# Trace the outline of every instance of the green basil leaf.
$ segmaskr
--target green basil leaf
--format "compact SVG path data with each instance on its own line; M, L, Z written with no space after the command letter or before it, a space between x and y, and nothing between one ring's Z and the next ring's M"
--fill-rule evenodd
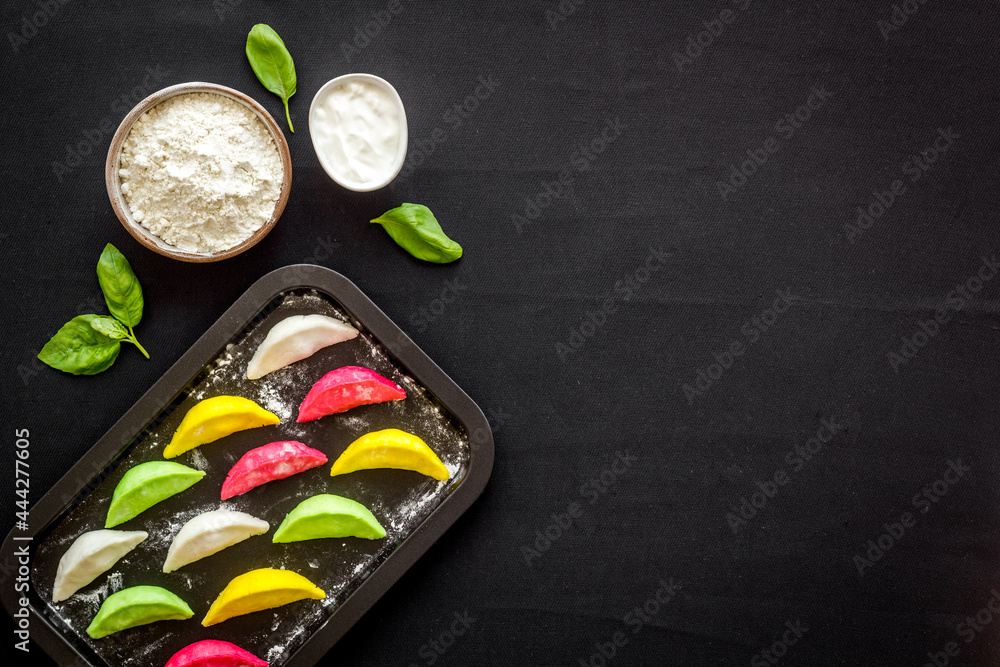
M246 55L255 74L266 89L280 97L283 101L290 130L294 132L288 108L288 99L296 93L297 79L293 59L278 34L266 24L256 24L248 35L246 46Z
M112 365L120 350L120 343L97 331L92 327L91 322L101 316L90 314L75 317L63 326L42 349L38 356L41 361L54 368L76 375L92 375L102 372Z
M140 284L126 259L110 242L102 253L97 266L98 279L110 312L116 318L127 327L134 327L140 322L143 312L144 301Z
M129 337L128 332L122 324L116 319L109 317L98 316L90 321L91 327L97 332L115 340L121 340Z
M381 224L393 239L399 245L416 258L435 263L448 263L456 260L462 256L463 250L461 246L446 235L431 211L424 205L404 203L403 205L385 213L370 222Z

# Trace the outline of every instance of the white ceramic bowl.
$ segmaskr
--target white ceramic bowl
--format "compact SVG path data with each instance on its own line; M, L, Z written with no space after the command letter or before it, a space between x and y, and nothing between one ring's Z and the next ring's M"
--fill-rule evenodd
M314 95L309 112L309 128L314 150L324 171L337 183L347 189L358 192L368 192L380 189L386 186L397 176L405 161L408 141L408 131L404 105L398 93L393 86L383 79L374 75L362 73L353 73L337 77L327 82ZM400 122L400 140L395 159L385 178L379 182L360 183L347 180L337 174L332 165L328 163L318 146L313 132L314 116L317 106L317 101L333 88L352 82L363 82L382 88L398 106Z

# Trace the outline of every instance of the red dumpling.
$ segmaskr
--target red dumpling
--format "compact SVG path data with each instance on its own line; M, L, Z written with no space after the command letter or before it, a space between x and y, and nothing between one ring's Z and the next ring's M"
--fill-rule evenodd
M403 389L388 379L367 368L352 366L346 366L327 373L311 388L300 407L297 421L302 422L314 420L326 415L344 412L358 406L404 399L406 395Z
M216 640L204 640L189 645L172 656L165 667L268 667L268 663L236 645L229 642Z
M267 482L285 478L326 463L328 459L322 452L295 441L283 441L271 443L251 450L244 454L229 472L221 490L221 499L224 500L244 493Z

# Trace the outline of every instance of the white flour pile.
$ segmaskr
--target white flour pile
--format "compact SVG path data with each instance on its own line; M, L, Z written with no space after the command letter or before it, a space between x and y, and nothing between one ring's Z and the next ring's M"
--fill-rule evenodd
M123 145L119 171L122 191L135 220L163 241L187 252L212 253L232 248L247 239L270 219L280 194L283 169L278 151L267 129L254 113L234 100L214 93L191 93L172 97L156 106L136 121Z

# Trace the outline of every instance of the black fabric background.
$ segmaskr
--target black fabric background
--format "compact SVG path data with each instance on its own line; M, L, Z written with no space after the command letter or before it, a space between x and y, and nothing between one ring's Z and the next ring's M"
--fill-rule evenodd
M582 0L565 22L549 23L558 2L410 2L351 63L340 49L386 2L128 2L69 0L17 53L4 38L2 131L3 411L6 423L0 470L12 467L14 428L31 430L32 497L39 498L259 276L282 265L311 261L343 272L404 328L492 417L496 438L496 467L485 495L331 652L326 664L355 665L596 665L595 648L621 630L626 638L609 665L758 665L790 621L809 628L780 662L791 665L921 665L953 640L961 651L949 664L994 665L1000 646L1000 623L987 624L967 643L957 624L985 607L1000 578L1000 499L995 357L1000 281L988 282L914 357L894 372L887 357L1000 247L996 222L998 162L997 14L991 3L927 1L885 40L877 22L891 19L892 2L726 3ZM111 211L102 175L109 134L60 182L52 169L67 149L119 122L150 68L165 73L155 88L196 79L228 85L254 96L284 125L281 103L258 84L243 54L246 32L258 21L275 27L295 57L300 86L292 101L294 184L284 217L264 242L238 258L211 265L181 264L149 252L128 236ZM440 127L447 135L410 177L374 194L340 190L321 170L309 140L307 114L312 95L326 80L351 71L372 72L395 84L407 107L411 151ZM111 370L95 377L73 377L33 364L37 349L73 314L103 309L93 267L107 241L123 250L143 283L148 307L137 333L152 359L128 347ZM414 261L368 220L403 201L427 204L466 254L445 267ZM739 191L723 200L716 184L772 136L780 147ZM744 341L747 351L702 395L689 402L682 389L734 341ZM791 479L736 533L725 516L780 469ZM896 178L907 187L883 216L851 244L845 226ZM916 524L861 577L853 560L908 510ZM572 502L582 503L581 516L529 565L523 550ZM903 165L950 126L959 139L916 183ZM786 461L829 417L847 426L797 473ZM567 168L573 185L519 230L511 219ZM740 330L773 303L777 290L790 290L797 302L754 343ZM958 459L970 469L923 515L912 500ZM834 93L789 140L774 126L806 101L815 86ZM617 310L564 360L556 351L609 296ZM672 577L682 588L636 631L624 618ZM674 58L726 8L733 21L679 71ZM447 110L474 93L480 76L496 79L496 91L456 127ZM429 646L464 609L477 620L440 656ZM670 255L625 301L627 278L645 263L652 247ZM576 153L616 119L622 134L592 161ZM15 0L0 11L5 35L38 9L32 0ZM587 483L612 467L617 452L635 460L599 497ZM0 515L4 532L14 524L13 474L8 472ZM459 292L431 322L421 318L449 284ZM49 665L38 650L12 664Z

